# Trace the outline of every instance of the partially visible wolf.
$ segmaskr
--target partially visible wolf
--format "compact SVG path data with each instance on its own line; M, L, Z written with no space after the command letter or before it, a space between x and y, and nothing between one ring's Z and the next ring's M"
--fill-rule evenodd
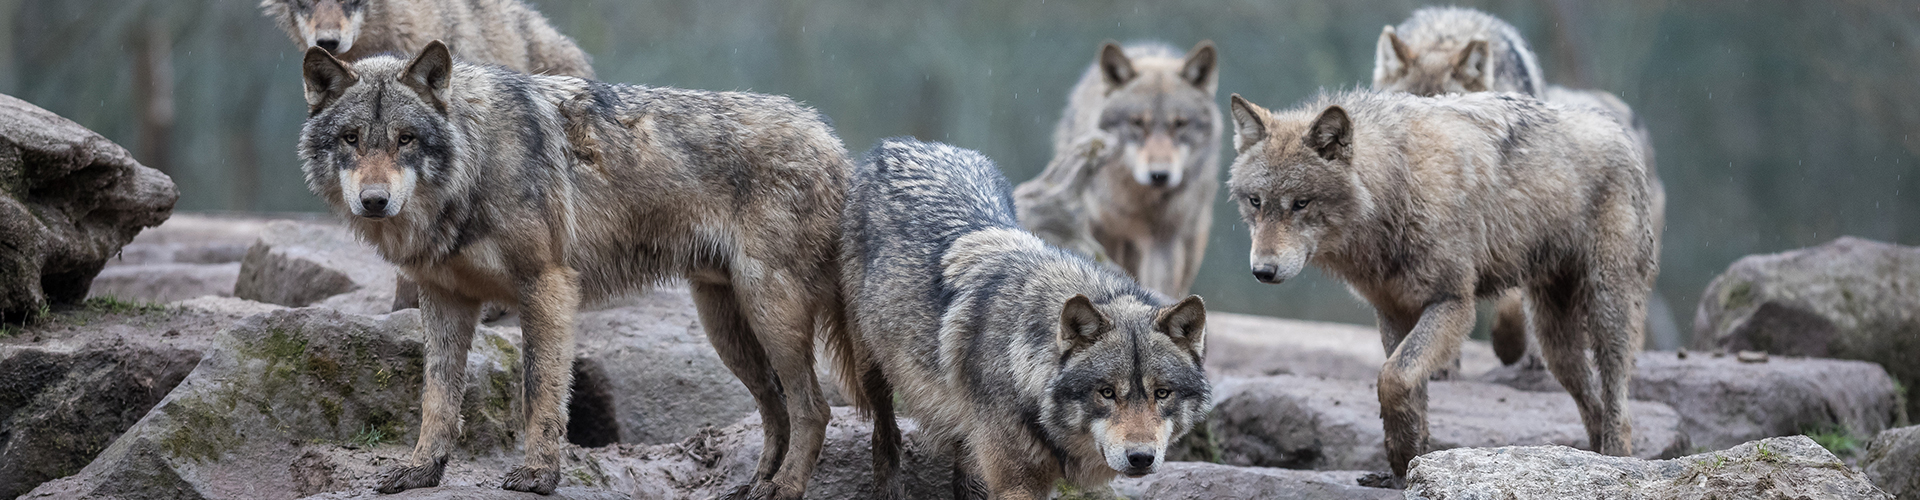
M500 65L520 72L594 78L589 57L572 40L556 31L541 14L520 0L262 0L260 8L303 49L315 46L329 51L342 60L351 61L383 53L409 53L433 40L442 40L456 51L456 56L468 62Z
M1630 130L1652 183L1653 211L1656 239L1664 232L1664 187L1657 175L1651 136L1645 125L1627 104L1606 91L1570 89L1546 83L1535 54L1516 28L1495 16L1470 8L1448 7L1420 8L1398 27L1385 26L1377 43L1373 85L1374 90L1398 90L1422 96L1484 91L1520 93L1565 106L1582 107L1603 113ZM1492 337L1497 356L1506 364L1518 362L1528 349L1519 289L1505 292L1497 301Z
M1203 370L1205 309L1197 295L1175 302L1134 282L1117 270L1051 246L1019 228L1006 182L992 162L977 153L941 144L895 139L878 144L855 170L844 223L843 264L854 335L835 340L857 355L842 361L842 373L858 375L850 390L875 413L874 452L878 493L899 497L899 439L889 395L897 393L909 412L939 441L958 445L956 489L966 488L976 474L996 499L1045 499L1059 478L1081 485L1103 485L1118 473L1136 477L1155 471L1170 442L1201 420L1209 406L1210 388Z
M1312 263L1338 277L1374 306L1388 357L1377 382L1389 461L1397 480L1405 477L1409 460L1427 450L1426 381L1433 371L1455 359L1475 320L1474 299L1517 287L1525 290L1528 312L1549 368L1576 402L1593 449L1614 456L1632 451L1627 383L1651 281L1657 267L1650 182L1631 139L1617 123L1597 113L1547 104L1513 93L1471 93L1424 99L1399 92L1353 92L1321 95L1292 110L1273 114L1236 95L1231 98L1237 154L1228 185L1252 234L1251 272L1262 283L1281 283Z
M455 63L446 45L435 41L410 60L378 55L349 65L319 48L308 49L303 65L309 114L298 144L308 183L356 232L418 283L427 334L421 432L411 460L392 469L377 489L387 492L437 485L459 431L465 360L480 306L490 301L517 305L524 333L525 463L507 475L503 489L551 493L558 481L573 358L573 316L579 304L676 277L689 279L700 318L717 352L757 400L765 425L765 446L751 483L734 492L757 498L800 498L816 461L829 413L813 373L814 333L840 329L839 223L850 166L844 148L818 114L783 97L607 84L570 77L527 75L496 67Z
M1069 150L1060 151L1038 176L1017 186L1014 190L1014 200L1018 219L1025 228L1049 244L1078 253L1100 263L1111 263L1099 241L1093 237L1092 208L1087 192L1105 165L1119 159L1117 141L1110 135L1098 131L1075 142Z
M1218 188L1219 148L1224 125L1215 99L1218 69L1216 51L1211 41L1202 41L1184 56L1171 46L1158 43L1133 44L1124 48L1110 41L1102 45L1097 57L1070 93L1069 103L1053 134L1055 156L1063 155L1090 134L1099 130L1115 137L1119 155L1096 176L1086 194L1092 211L1091 230L1107 255L1143 285L1175 297L1186 294L1201 263L1211 223L1214 196Z

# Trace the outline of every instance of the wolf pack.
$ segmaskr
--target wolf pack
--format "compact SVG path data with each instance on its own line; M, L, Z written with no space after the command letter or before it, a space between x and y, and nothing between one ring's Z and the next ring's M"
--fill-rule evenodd
M1179 437L1203 422L1213 402L1205 368L1207 310L1192 288L1210 236L1223 137L1231 127L1233 156L1224 188L1251 235L1250 278L1279 285L1313 264L1373 306L1387 357L1376 384L1392 484L1403 484L1410 460L1428 450L1427 381L1451 367L1475 322L1476 300L1496 301L1495 345L1502 362L1542 362L1575 401L1594 452L1631 454L1628 383L1657 266L1664 203L1648 132L1629 107L1608 92L1551 86L1519 31L1492 15L1465 8L1424 8L1379 35L1371 88L1323 92L1275 111L1233 94L1224 120L1218 102L1220 51L1207 40L1184 52L1166 43L1102 44L1069 96L1053 136L1054 157L1035 179L1013 187L990 158L961 147L901 137L851 157L822 114L786 97L597 82L587 55L521 0L265 0L260 6L301 48L307 117L297 142L306 182L358 235L417 284L426 337L420 433L409 459L384 471L378 492L438 486L460 432L465 359L484 305L518 310L523 330L524 462L504 474L501 489L551 494L560 483L578 306L669 281L686 282L714 351L757 401L765 442L751 480L730 489L728 498L802 499L821 452L830 414L815 362L819 352L845 398L871 418L875 497L904 498L900 413L914 417L931 445L953 456L956 498L1041 499L1062 481L1087 488L1155 472Z

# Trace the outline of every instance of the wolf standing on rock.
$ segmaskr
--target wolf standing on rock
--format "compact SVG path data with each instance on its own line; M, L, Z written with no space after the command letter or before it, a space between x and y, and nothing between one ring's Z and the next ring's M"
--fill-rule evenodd
M829 411L813 374L814 331L840 328L838 248L840 219L849 169L844 148L818 114L783 97L606 84L572 77L525 75L490 66L455 64L447 47L435 40L410 61L382 55L347 64L318 48L308 49L303 65L309 115L298 147L310 189L348 218L348 226L419 283L427 339L421 433L410 461L391 470L378 490L388 492L437 485L458 430L466 355L483 301L517 304L524 332L525 463L506 475L504 489L550 493L557 486L573 358L573 317L579 304L675 277L689 279L700 318L718 354L755 397L765 424L765 445L752 483L735 492L755 498L801 498L822 444Z
M1084 196L1091 210L1091 231L1109 258L1145 286L1176 297L1187 293L1202 261L1211 223L1223 126L1214 96L1218 85L1217 51L1211 41L1202 41L1183 57L1174 47L1156 43L1136 44L1124 47L1111 42L1103 44L1097 57L1070 93L1068 105L1053 134L1055 157L1062 157L1082 148L1089 136L1101 131L1117 140L1113 164L1101 166Z
M1019 228L1006 182L992 162L975 152L941 144L895 139L881 142L856 169L843 225L845 286L855 329L833 341L844 353L841 370L857 403L875 412L874 450L876 491L888 498L899 497L899 432L893 421L892 394L896 394L938 442L958 445L955 493L972 490L976 475L996 499L1045 499L1059 478L1084 486L1103 485L1118 473L1136 477L1153 472L1162 462L1168 444L1204 417L1212 394L1203 370L1205 309L1199 296L1174 301L1139 285L1115 269L1049 245Z
M1649 177L1629 136L1611 119L1590 111L1547 105L1518 94L1478 93L1427 98L1392 92L1351 92L1319 96L1292 110L1273 114L1236 95L1232 97L1236 155L1228 185L1252 234L1251 272L1260 282L1279 283L1298 274L1309 261L1345 281L1374 307L1388 357L1377 384L1389 462L1397 480L1405 477L1409 460L1427 450L1426 381L1432 372L1455 359L1475 320L1473 299L1520 287L1549 369L1575 400L1593 449L1609 455L1629 455L1632 446L1627 383L1657 261Z
M408 53L434 40L442 40L458 51L456 56L468 62L500 65L520 72L594 78L589 57L570 39L551 27L546 18L520 0L262 0L260 8L303 49L314 47L323 48L342 60L351 61L383 53Z

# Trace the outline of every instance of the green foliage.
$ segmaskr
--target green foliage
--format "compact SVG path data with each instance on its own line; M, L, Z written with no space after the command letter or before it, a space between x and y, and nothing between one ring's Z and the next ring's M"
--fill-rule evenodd
M370 424L362 427L353 437L348 440L349 445L360 447L373 447L387 442L393 439L384 428Z
M83 304L84 309L93 312L112 314L144 314L167 311L167 306L159 304L124 300L108 295L88 297Z
M1829 425L1803 433L1839 458L1853 455L1861 450L1861 441L1852 434L1850 430L1841 425Z

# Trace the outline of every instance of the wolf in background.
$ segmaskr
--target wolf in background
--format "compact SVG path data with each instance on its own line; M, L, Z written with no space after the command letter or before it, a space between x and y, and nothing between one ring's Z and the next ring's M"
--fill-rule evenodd
M1430 374L1453 361L1475 322L1474 301L1517 287L1525 290L1526 308L1550 370L1575 401L1594 451L1625 456L1632 450L1627 388L1648 291L1657 266L1648 177L1630 137L1608 117L1586 110L1547 105L1516 93L1473 93L1424 98L1396 92L1353 92L1321 95L1292 110L1273 114L1236 95L1231 98L1237 155L1227 185L1252 233L1251 272L1261 283L1281 283L1311 263L1341 279L1374 307L1388 357L1377 383L1388 456L1397 483L1405 478L1409 460L1427 450L1426 385Z
M1499 18L1474 9L1454 7L1429 7L1416 10L1402 25L1384 27L1377 44L1373 83L1374 90L1398 90L1422 96L1484 91L1521 93L1555 104L1593 109L1606 115L1630 130L1652 183L1656 238L1664 231L1665 188L1658 178L1650 132L1629 106L1614 95L1605 91L1573 89L1547 84L1534 52L1518 30ZM1497 298L1492 333L1494 350L1503 363L1512 364L1524 359L1537 368L1538 351L1529 351L1520 289L1513 289Z
M303 64L309 115L298 143L309 188L347 218L348 226L419 284L427 339L421 433L410 460L390 470L378 490L388 492L437 485L458 431L465 361L482 302L514 303L522 313L526 462L506 475L503 489L551 493L557 484L573 358L572 320L578 305L680 276L690 281L701 322L720 357L755 397L765 424L765 444L753 480L732 493L753 498L800 498L815 465L829 414L813 373L814 333L840 329L839 226L850 165L843 147L818 114L783 97L608 84L570 77L529 75L490 66L455 63L448 48L435 40L409 61L381 55L348 64L317 48L308 49Z
M589 57L573 41L553 28L543 16L521 0L263 0L259 5L265 16L271 18L300 48L319 47L348 62L383 53L409 53L433 40L442 40L455 50L458 58L468 62L500 65L520 72L594 78Z
M1109 165L1102 165L1085 194L1091 213L1090 229L1108 257L1143 285L1174 297L1186 294L1201 264L1212 219L1213 199L1218 188L1219 148L1224 125L1215 98L1218 81L1217 51L1211 41L1202 41L1184 56L1171 46L1158 43L1133 44L1124 48L1110 41L1102 45L1096 58L1069 94L1069 102L1053 134L1055 157L1066 155L1095 131L1113 135L1118 155Z
M1112 264L1111 260L1092 232L1092 208L1086 193L1105 165L1118 159L1115 137L1104 133L1096 132L1083 137L1068 150L1058 152L1040 175L1015 187L1014 198L1018 219L1025 228L1049 244L1081 254L1099 263Z
M877 493L899 497L899 436L889 395L896 394L935 440L957 449L956 494L963 497L977 476L996 499L1045 499L1059 478L1084 486L1103 485L1118 473L1136 477L1153 472L1163 461L1167 444L1202 419L1210 404L1210 386L1203 371L1205 309L1197 295L1176 302L1141 286L1117 270L1047 244L1019 227L1007 184L994 163L977 153L942 144L892 138L877 145L856 168L844 220L843 267L854 329L834 340L845 353L840 369L855 400L875 413L874 452Z

